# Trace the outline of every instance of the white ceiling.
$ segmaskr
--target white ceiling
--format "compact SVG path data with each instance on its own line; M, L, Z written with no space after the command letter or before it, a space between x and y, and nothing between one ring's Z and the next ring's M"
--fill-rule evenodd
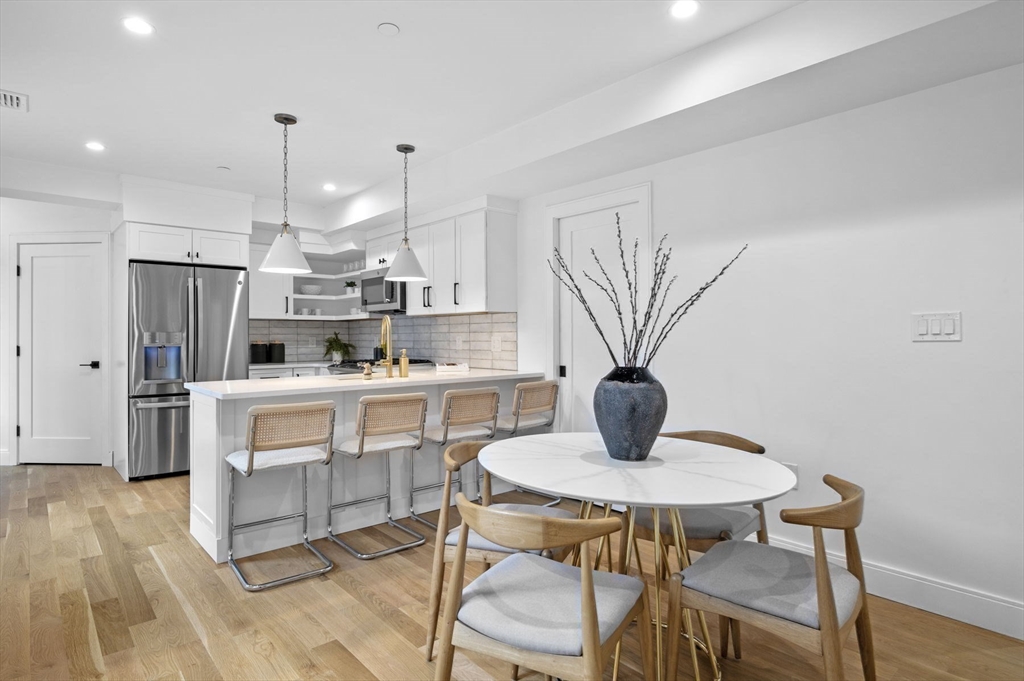
M272 197L281 195L281 126L273 122L274 112L294 113L301 122L290 130L289 198L321 207L400 173L401 157L393 148L399 141L417 145L410 166L430 161L798 4L797 0L705 0L696 19L677 21L669 15L670 2L612 1L276 2L72 2L3 0L0 4L0 88L30 95L30 111L0 113L0 154L7 156L89 169L151 177ZM122 29L122 18L140 15L156 27L156 34L141 38ZM399 37L380 36L376 26L385 21L401 26ZM101 140L108 150L98 154L84 149L85 141ZM339 187L332 195L320 189L326 181Z

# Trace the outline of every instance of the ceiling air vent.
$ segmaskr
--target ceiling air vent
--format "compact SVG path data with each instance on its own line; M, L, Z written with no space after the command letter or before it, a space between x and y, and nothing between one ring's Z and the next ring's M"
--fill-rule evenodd
M0 90L0 101L2 101L2 108L15 110L25 112L28 110L28 96L26 95L4 90Z

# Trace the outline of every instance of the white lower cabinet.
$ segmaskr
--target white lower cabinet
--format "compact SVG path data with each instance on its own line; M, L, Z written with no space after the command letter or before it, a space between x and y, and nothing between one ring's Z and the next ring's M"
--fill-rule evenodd
M304 377L315 376L319 375L319 369L315 367L308 367L304 368L297 368L293 369L293 377Z
M249 368L249 379L275 379L280 378L293 377L293 369L289 368L257 369Z

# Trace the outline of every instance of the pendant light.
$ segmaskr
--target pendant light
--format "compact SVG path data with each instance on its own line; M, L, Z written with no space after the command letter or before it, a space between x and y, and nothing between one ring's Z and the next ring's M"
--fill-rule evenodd
M415 151L415 147L408 144L400 144L396 148L404 157L404 237L393 259L385 279L391 281L426 281L427 277L415 254L410 247L408 236L408 154Z
M288 174L288 126L298 123L296 117L289 114L275 114L274 120L283 125L284 146L283 175L284 179L283 200L283 206L284 216L281 233L275 238L259 270L263 272L283 274L306 274L312 271L297 242L290 229L287 213L288 205L288 190L287 186Z

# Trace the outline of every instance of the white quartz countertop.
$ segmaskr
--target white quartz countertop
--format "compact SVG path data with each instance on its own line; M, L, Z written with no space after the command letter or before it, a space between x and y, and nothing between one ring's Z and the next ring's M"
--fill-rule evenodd
M249 370L271 369L292 368L308 368L312 367L319 368L329 367L332 363L329 359L322 361L289 362L281 363L249 363Z
M361 374L353 374L309 377L281 378L271 381L255 379L251 380L217 381L186 383L184 387L194 393L225 400L295 395L361 391L407 389L422 386L469 383L502 380L526 380L543 378L543 372L522 372L488 369L471 369L467 372L439 373L435 370L419 370L411 373L410 377L388 379L376 374L372 380L364 380Z

